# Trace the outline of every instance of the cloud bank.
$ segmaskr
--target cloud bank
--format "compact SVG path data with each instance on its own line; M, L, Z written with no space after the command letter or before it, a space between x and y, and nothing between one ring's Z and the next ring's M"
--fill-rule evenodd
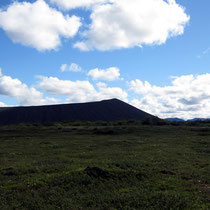
M38 91L33 87L29 87L18 79L14 79L9 76L0 75L0 95L1 95L14 98L17 99L19 105L25 105L25 106L29 105L33 105L50 104L58 103L60 101L57 99L48 97L44 98L42 93L39 91ZM0 105L1 106L5 106L5 104L1 102Z
M134 80L128 83L130 90L139 95L139 98L134 99L130 102L135 106L153 114L163 118L172 117L177 117L187 119L193 118L197 117L202 118L210 117L210 103L209 105L210 97L210 74L205 74L196 76L192 75L181 76L179 77L173 77L172 84L171 86L160 87L151 85L149 82L143 82L140 80Z
M75 41L74 47L84 51L96 49L102 51L115 49L128 48L145 45L158 45L163 44L171 37L177 36L184 33L184 29L190 18L185 12L185 9L173 0L95 0L52 0L48 1L53 5L57 5L58 9L51 7L43 0L37 0L32 3L25 1L21 2L15 1L5 10L0 10L0 27L3 29L13 42L32 47L40 51L51 50L57 49L61 44L61 38L69 39L75 36L81 27L80 34ZM90 12L90 18L91 22L88 26L89 17L81 18L74 15L70 16L63 13L60 8L68 10L73 13L75 8L79 9L88 8ZM84 27L81 28L83 19Z
M124 101L127 101L127 92L118 87L108 87L105 85L101 86L97 86L97 90L89 81L79 81L61 80L56 77L41 77L43 76L39 77L40 81L38 85L40 89L52 95L58 95L65 96L67 97L66 102L87 102L101 100L113 98L118 98Z

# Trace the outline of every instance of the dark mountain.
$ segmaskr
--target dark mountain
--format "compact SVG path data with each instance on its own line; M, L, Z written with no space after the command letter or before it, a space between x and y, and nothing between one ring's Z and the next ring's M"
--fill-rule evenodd
M163 119L171 122L184 122L185 120L178 118L165 118L167 119Z
M153 117L153 116L134 107L128 104L117 99L112 99L110 100L106 100L98 102L80 103L71 104L53 105L40 106L20 107L6 107L0 108L0 125L14 124L25 123L42 123L51 122L74 121L103 121L126 120L142 120L147 117Z
M165 118L164 120L172 122L195 122L200 121L201 122L210 121L210 118L195 118L187 120L185 120L178 118Z
M199 121L209 121L210 119L210 118L196 118L192 119L186 121L192 122Z

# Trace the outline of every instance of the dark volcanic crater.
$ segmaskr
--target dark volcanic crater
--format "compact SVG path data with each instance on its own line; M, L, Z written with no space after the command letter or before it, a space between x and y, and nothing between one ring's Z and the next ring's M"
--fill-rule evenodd
M147 117L153 116L132 106L128 104L117 99L112 99L110 100L105 100L98 102L80 103L70 104L52 105L38 106L16 107L4 107L0 108L0 125L14 124L25 123L42 123L51 122L74 121L104 121L127 120L141 120Z

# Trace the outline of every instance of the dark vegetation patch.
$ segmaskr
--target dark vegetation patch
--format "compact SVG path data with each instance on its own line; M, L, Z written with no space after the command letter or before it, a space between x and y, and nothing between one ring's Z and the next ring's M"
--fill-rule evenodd
M170 170L166 169L161 171L162 174L171 175L176 175L176 173Z
M18 175L18 172L13 168L6 168L8 169L3 169L1 172L2 175L7 176L13 176Z
M198 125L179 124L175 126L170 124L164 125L159 125L155 122L143 125L140 121L132 120L128 121L102 122L69 122L44 125L38 124L23 124L16 126L0 126L0 209L92 209L161 209L210 209L210 174L210 140L208 135L198 135L202 133L210 133L209 126L207 123Z
M96 128L93 129L93 134L100 135L115 135L120 134L119 131L115 130L116 129L112 129L108 128L110 129L105 128L101 129L100 127L100 129Z
M111 176L109 172L97 167L90 167L88 166L85 170L86 173L90 176L96 178L105 178L105 179L110 177Z

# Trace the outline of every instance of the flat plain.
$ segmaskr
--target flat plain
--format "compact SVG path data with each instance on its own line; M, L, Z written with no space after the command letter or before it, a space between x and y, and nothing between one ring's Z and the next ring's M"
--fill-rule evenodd
M108 123L104 122L90 123L77 122L73 123L59 123L44 125L34 124L10 126L0 126L0 209L28 209L32 210L44 209L48 210L53 209L154 209L210 209L210 124L188 125L183 124L155 126L151 125L143 125L138 122L116 122Z

